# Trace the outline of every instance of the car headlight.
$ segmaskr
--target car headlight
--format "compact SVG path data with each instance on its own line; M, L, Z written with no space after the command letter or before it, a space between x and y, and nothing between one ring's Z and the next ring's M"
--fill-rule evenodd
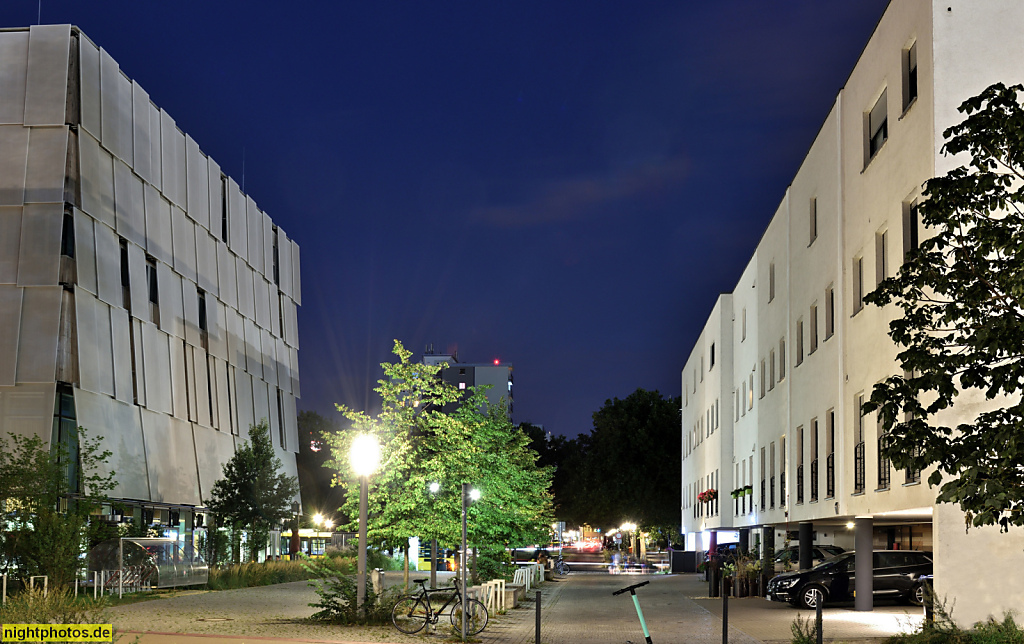
M790 588L796 584L798 580L795 578L788 578L786 579L777 580L776 584L778 589L785 589Z

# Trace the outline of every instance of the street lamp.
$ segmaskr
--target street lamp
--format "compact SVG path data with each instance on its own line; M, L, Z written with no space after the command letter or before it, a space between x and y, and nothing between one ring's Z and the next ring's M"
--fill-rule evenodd
M380 446L377 440L373 435L362 433L353 438L350 450L350 464L353 470L360 478L359 542L359 548L357 562L357 596L356 601L359 614L363 616L366 587L366 573L367 525L368 503L368 478L378 467L380 456Z
M437 539L435 535L431 544L431 564L430 585L432 589L437 587L436 584L436 575L438 562L437 547ZM431 494L437 494L440 489L440 484L437 482L431 482L428 487Z
M460 571L461 581L461 590L463 599L462 604L462 618L461 623L462 641L466 642L467 618L467 611L469 607L469 596L467 590L467 583L466 570L468 561L467 552L467 509L470 501L476 501L480 499L481 495L480 491L476 489L470 489L468 483L462 483L462 532L461 555Z

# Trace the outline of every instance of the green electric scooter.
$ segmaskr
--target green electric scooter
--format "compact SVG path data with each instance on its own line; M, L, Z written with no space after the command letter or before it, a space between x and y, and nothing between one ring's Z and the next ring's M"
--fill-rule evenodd
M612 596L617 595L627 592L631 594L633 602L637 612L646 642L646 644L653 644L636 594L635 589L646 585L651 582L648 580L619 590L614 592Z

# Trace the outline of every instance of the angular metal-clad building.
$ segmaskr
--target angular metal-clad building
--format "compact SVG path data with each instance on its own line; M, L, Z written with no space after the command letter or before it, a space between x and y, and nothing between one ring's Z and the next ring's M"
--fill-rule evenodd
M82 426L114 454L107 465L116 473L115 497L135 515L184 539L190 537L223 464L248 435L248 426L265 418L287 474L294 475L297 449L296 399L299 395L297 307L301 302L299 248L175 122L138 84L125 75L111 56L71 25L54 25L0 31L0 431L74 443L74 427Z

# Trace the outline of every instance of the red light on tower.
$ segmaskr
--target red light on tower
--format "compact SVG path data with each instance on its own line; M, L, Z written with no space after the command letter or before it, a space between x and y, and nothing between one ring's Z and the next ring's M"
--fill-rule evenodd
M499 359L495 359L494 358L493 363L497 367L500 363Z

